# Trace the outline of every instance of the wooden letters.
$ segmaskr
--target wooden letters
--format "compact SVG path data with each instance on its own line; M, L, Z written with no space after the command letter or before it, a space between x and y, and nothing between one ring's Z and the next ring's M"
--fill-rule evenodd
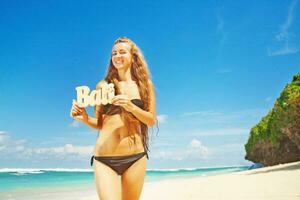
M116 95L115 94L114 84L112 83L106 84L108 83L103 83L101 86L101 88L97 90L92 90L90 94L90 90L88 86L80 86L76 87L77 95L77 102L80 107L82 107L93 106L102 104L105 105L109 103L111 103L112 98Z

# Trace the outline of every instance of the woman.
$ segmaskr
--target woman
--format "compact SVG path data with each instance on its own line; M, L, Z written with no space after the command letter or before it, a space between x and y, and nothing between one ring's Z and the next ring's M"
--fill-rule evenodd
M101 131L101 135L97 140L91 160L91 165L94 165L94 170L96 186L98 195L101 200L138 200L142 190L145 174L148 155L148 126L153 126L156 122L156 107L154 87L150 77L146 62L141 52L135 43L126 37L121 37L115 41L113 47L107 74L105 78L97 84L96 89L101 88L101 84L105 83L113 83L115 87L115 96L110 104L95 106L95 117L89 117L84 108L79 107L76 101L73 105L70 113L73 118Z

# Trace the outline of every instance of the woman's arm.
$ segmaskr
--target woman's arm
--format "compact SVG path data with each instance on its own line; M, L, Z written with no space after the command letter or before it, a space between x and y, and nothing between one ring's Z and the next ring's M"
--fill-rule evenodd
M138 119L145 124L149 126L153 126L157 121L156 116L156 100L153 83L150 79L148 82L149 87L150 103L149 107L149 111L146 111L142 109L135 105L136 104L130 103L133 104L129 107L131 107L129 111Z
M87 114L85 108L82 108L78 106L76 102L75 101L75 105L73 105L75 108L76 113L75 113L71 116L76 120L81 122L87 125L92 128L99 129L98 120L98 109L100 108L96 108L99 106L95 106L95 117L92 117Z
M80 119L78 120L92 128L97 129L99 129L98 123L97 120L98 122L97 118L91 117L89 116L88 115L86 120L82 120Z
M126 111L130 112L139 120L143 123L149 126L153 126L157 121L156 116L156 101L153 83L149 80L148 82L149 96L150 100L149 105L149 111L146 111L140 108L133 103L131 101L128 97L129 96L124 94L116 95L112 100L112 104L119 106L122 106Z
M85 108L82 108L75 102L74 101L71 112L71 117L78 121L79 121L87 125L92 128L99 129L100 129L100 127L98 123L98 116L102 113L98 112L101 110L101 106L103 105L96 105L94 109L94 113L95 117L92 117L87 114ZM102 80L97 84L96 89L97 89L101 88L101 84L102 84L106 81Z

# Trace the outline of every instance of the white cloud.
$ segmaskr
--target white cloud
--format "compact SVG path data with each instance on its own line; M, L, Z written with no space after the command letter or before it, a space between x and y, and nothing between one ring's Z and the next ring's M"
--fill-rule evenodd
M216 30L219 36L219 45L218 52L219 52L218 54L222 51L224 43L226 39L226 34L224 28L224 24L225 26L224 20L222 14L222 12L223 8L219 8L217 11L216 17L217 21L217 25Z
M187 152L187 155L190 156L194 156L200 158L205 158L208 154L209 153L208 148L201 143L202 142L196 139L192 139L192 140L189 145Z
M5 131L0 131L0 152L4 150L6 148L5 141L7 137L7 135Z
M179 161L183 159L184 158L184 154L183 156L182 152L169 150L159 150L161 151L157 151L152 155L151 153L151 157L154 159L158 159L159 161L159 159L170 160L175 160Z
M55 147L41 148L37 148L27 149L27 152L24 153L28 155L37 154L59 155L76 154L82 156L90 155L92 154L93 148L95 146L90 145L84 146L76 146L72 144L66 144L63 146Z
M69 124L69 128L70 127L76 128L80 126L80 122L79 122L75 120L73 120L73 122Z
M288 13L285 22L280 26L280 30L279 32L275 37L275 44L282 45L284 45L280 48L275 50L270 49L272 48L267 48L268 54L270 56L278 56L282 55L293 54L298 52L298 48L289 46L291 45L290 42L292 34L289 31L290 26L292 25L293 21L294 10L298 2L298 0L293 0L295 1L292 1L289 7Z
M21 157L27 159L34 158L41 155L48 157L51 156L57 157L61 157L66 155L87 156L92 154L94 146L92 145L88 145L82 146L80 145L66 144L62 146L46 147L41 147L43 148L37 147L28 147L27 142L28 141L24 139L14 140L10 138L10 135L2 131L0 133L0 156L7 156L11 157L13 155L16 157Z
M269 96L264 99L267 103L268 102L272 100L272 98L273 97Z
M289 7L288 14L285 22L282 26L281 24L281 32L277 35L276 36L277 41L283 41L288 40L289 35L288 30L291 25L293 21L293 15L294 9L298 1L299 0L294 0Z
M287 44L289 43L285 43L284 47L280 49L276 50L270 50L270 48L268 48L268 56L278 56L282 55L293 54L298 52L298 49L294 47L291 47Z
M24 159L29 159L36 158L36 157L44 159L45 158L51 158L55 159L60 158L64 158L67 156L75 156L78 160L87 156L92 155L93 149L94 146L90 145L83 146L70 144L66 144L63 146L51 147L35 148L31 148L24 146L20 146L15 150L18 151L18 156L21 156L23 160ZM11 153L13 152L8 152Z
M197 148L201 146L202 145L200 141L195 139L193 139L190 143L190 147L195 148Z
M167 121L168 116L164 114L160 115L158 115L157 118L158 122L161 123L166 123Z
M7 133L4 131L0 131L0 147L2 145L4 141L7 136Z
M202 144L201 141L200 141L196 139L192 139L188 145L184 148L171 149L165 150L166 149L161 150L157 150L151 154L151 157L154 159L175 160L179 161L190 158L201 159L205 158L209 155L209 151L207 147Z
M27 141L23 139L19 140L11 140L10 138L10 134L8 132L4 131L0 131L0 153L9 151L12 152L18 152L23 150L24 149L24 145Z
M171 142L166 140L168 140L169 139L165 139L166 141L161 141L161 139L157 140L159 141L154 141L154 143L151 139L150 141L151 142L149 142L152 148L156 148L156 147L160 148L165 147L171 147L173 146Z

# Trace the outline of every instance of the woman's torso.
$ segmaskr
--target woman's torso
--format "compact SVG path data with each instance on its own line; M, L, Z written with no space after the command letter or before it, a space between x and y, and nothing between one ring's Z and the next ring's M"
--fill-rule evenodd
M100 136L97 139L94 151L94 155L112 155L110 156L119 155L128 155L136 153L142 152L144 151L142 142L140 137L138 133L135 133L135 145L133 140L129 135L129 131L127 127L125 127L124 123L121 118L120 114L116 114L111 116L106 116L103 122L103 127L102 127Z
M134 123L132 129L130 130L126 127L124 122L121 116L121 113L116 113L112 115L103 114L103 123L100 136L97 139L96 144L94 150L94 156L106 156L129 155L145 151L143 145L139 132L140 126L140 122ZM138 94L138 90L136 85L131 86L125 94L129 94L128 95L130 99L140 99ZM135 138L135 143L133 142L133 135ZM126 90L126 88L123 88L123 91Z

